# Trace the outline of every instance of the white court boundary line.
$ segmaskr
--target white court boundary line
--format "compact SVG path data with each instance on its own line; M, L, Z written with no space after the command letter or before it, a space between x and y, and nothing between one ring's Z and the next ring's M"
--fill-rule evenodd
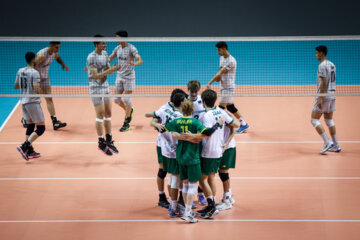
M1 132L7 123L10 119L12 115L13 115L17 108L20 104L20 100L19 100L10 113L3 123L0 128L0 134Z
M68 177L70 178L53 177L55 178L0 178L0 181L36 181L57 180L91 180L154 180L157 178L153 177L84 177L74 178ZM360 180L360 177L231 177L232 180Z
M319 143L323 143L323 141L238 141L235 143L240 144L306 144ZM98 144L98 142L86 142L80 141L78 142L34 142L35 146L37 144ZM140 142L124 142L119 141L113 143L120 144L156 144L156 142L138 141ZM18 144L21 142L0 142L0 145L13 145ZM345 144L350 143L360 144L360 141L339 141L339 143Z
M145 220L141 219L137 220L132 220L120 219L118 220L13 220L5 221L7 220L0 221L0 223L106 223L123 222L127 223L146 222L185 222L182 220L154 220L148 219L150 220ZM313 220L303 219L219 219L203 220L199 219L199 221L204 222L261 222L349 222L360 222L360 220L356 219L352 220L348 220L338 219L340 220L328 219Z

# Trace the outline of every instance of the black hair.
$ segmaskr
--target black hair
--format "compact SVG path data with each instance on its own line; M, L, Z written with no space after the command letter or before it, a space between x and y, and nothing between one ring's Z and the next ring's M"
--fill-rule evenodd
M50 41L50 45L60 45L60 41Z
M228 50L228 46L226 42L222 41L221 41L217 43L216 46L218 48L226 48L224 49Z
M185 95L181 93L176 93L171 97L171 101L174 105L174 107L180 107L181 103L185 100Z
M36 55L32 52L27 52L25 55L25 56L26 61L29 65L30 63L34 58L35 60Z
M317 50L315 51L321 52L326 56L328 51L326 46L322 45L319 46L315 48Z
M211 108L214 107L215 103L217 99L217 93L214 91L210 89L206 89L206 90L202 92L201 96L202 100L206 105L206 106Z
M100 34L98 34L94 35L95 38L99 38L104 37L104 36ZM97 41L95 42L93 42L95 46L101 42Z
M122 37L128 37L128 32L124 30L120 30L116 32L116 35Z
M177 88L173 90L171 94L170 100L172 103L172 100L171 100L174 95L178 93L180 93L184 95L186 99L187 97L188 99L188 95L184 90Z

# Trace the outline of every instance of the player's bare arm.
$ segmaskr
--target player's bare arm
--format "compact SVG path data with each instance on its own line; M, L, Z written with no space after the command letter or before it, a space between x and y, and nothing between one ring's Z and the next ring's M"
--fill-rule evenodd
M210 81L207 85L207 88L210 88L210 86L213 82L217 81L215 82L219 82L221 79L221 75L228 72L229 70L226 68L220 68L218 72L215 75Z
M320 77L321 81L320 86L320 93L326 93L327 82L325 77ZM324 97L320 96L318 98L318 106L320 110L322 106L322 102L323 98Z
M57 62L61 65L63 70L69 71L69 67L66 65L64 63L60 56L56 53L55 58Z
M226 141L222 147L223 147L223 149L222 153L224 153L226 150L229 144L235 135L235 128L233 127L229 127L230 129L230 134Z
M40 86L40 82L33 82L33 87L35 91L37 94L41 94L42 91Z
M134 66L138 66L144 63L143 62L143 61L140 55L138 54L135 55L136 62L132 61L131 60L130 65Z
M115 64L106 70L100 73L98 73L97 69L95 67L91 68L91 73L94 79L100 79L120 69L120 66L116 64Z
M166 131L165 130L165 126L162 124L157 122L159 121L155 118L151 121L150 125L154 127L160 132Z

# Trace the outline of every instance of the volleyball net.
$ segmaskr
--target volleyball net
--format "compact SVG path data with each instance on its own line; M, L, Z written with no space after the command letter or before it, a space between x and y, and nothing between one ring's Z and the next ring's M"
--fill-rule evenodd
M360 96L360 36L338 36L336 37L264 37L245 38L241 37L227 38L120 38L125 41L135 46L143 61L142 65L134 67L135 71L135 87L132 97L161 97L168 96L173 88L186 88L187 83L191 80L198 80L201 84L203 89L219 69L219 57L215 44L220 41L227 41L229 53L237 60L236 78L235 76L236 90L234 96L238 97L247 96L316 96L317 70L319 63L315 56L315 46L324 45L328 48L328 59L336 65L336 96ZM20 97L20 91L13 88L18 69L26 66L25 52L36 52L49 46L49 41L61 41L59 55L70 70L65 72L60 65L54 60L51 64L48 71L52 89L51 97L90 97L89 88L88 73L85 69L88 55L95 50L93 41L103 41L107 43L106 50L109 56L119 44L119 38L70 38L60 37L56 38L6 37L0 37L0 74L1 78L0 91L0 97ZM113 98L121 95L115 94L114 88L117 72L107 76ZM220 93L219 83L215 82L211 87ZM115 58L110 64L111 66L119 60Z

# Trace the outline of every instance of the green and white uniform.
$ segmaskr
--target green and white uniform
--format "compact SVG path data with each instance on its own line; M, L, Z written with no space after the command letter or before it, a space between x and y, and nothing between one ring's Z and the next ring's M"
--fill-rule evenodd
M161 133L160 143L162 156L163 156L163 167L165 171L167 171L172 174L178 174L179 170L178 165L176 159L176 151L177 141L176 139L172 137L172 134L168 132L163 132L165 133ZM173 108L160 108L159 110L154 112L154 116L160 119L161 119L161 123L164 124L168 123L175 119L182 117L183 115L182 113L178 111Z
M222 125L208 138L202 140L201 166L202 172L205 175L210 175L212 171L213 173L217 173L220 163L222 155L222 148L224 141L224 125ZM215 107L207 111L200 120L204 125L205 127L210 128L216 124L219 119L224 119L225 124L228 125L232 123L233 119L223 110L216 106Z
M176 157L178 162L180 166L180 179L183 180L188 179L189 182L198 182L201 178L200 155L200 144L192 143L187 141L183 141L179 140L176 151ZM198 133L198 132L202 133L206 128L199 120L189 117L183 117L172 121L165 126L166 130L170 132L176 132L181 133L190 132L194 134Z
M159 133L157 139L157 150L158 164L163 163L163 157L161 151L161 147L162 135L163 134ZM167 102L167 103L161 106L158 111L161 109L173 109L173 107L170 102Z

